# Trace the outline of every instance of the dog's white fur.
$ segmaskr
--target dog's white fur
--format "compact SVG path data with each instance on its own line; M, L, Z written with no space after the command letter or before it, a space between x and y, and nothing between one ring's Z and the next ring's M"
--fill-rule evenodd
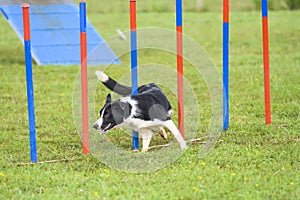
M128 127L133 129L141 135L143 142L142 152L148 151L150 142L153 135L153 129L161 131L165 133L165 132L163 128L164 127L168 128L172 133L180 145L181 149L183 150L187 148L186 143L176 126L171 119L166 121L162 121L158 119L150 120L147 121L142 119L136 118L134 118L134 114L135 114L137 109L138 109L136 105L138 103L129 96L125 97L120 98L120 101L125 103L129 103L131 106L131 115L125 119L123 123L116 126L114 127ZM96 71L96 74L98 78L101 82L106 82L109 78L107 75L100 71ZM101 126L102 122L102 116L100 116L100 118L94 123ZM172 112L170 109L169 116L170 114L171 116Z

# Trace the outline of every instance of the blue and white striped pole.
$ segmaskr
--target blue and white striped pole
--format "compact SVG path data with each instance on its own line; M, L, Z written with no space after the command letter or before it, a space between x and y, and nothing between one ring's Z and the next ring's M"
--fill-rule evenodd
M223 0L223 131L227 130L229 125L229 0Z
M29 131L30 135L30 154L31 162L38 162L37 158L36 137L35 121L34 102L34 93L33 88L32 67L32 62L31 47L30 32L29 11L29 4L22 4L23 19L24 35L24 47L25 51L26 73L26 82L27 88L28 110Z
M130 0L130 31L131 51L131 65L132 93L133 95L138 93L138 73L137 71L138 67L137 48L137 42L136 23L136 0ZM133 131L132 136L132 148L133 150L137 150L139 147L139 140L138 133L135 131Z

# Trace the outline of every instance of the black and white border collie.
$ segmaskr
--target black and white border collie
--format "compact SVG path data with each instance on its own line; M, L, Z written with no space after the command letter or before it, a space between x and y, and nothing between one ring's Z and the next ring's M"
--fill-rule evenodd
M123 96L123 97L113 102L110 94L107 95L105 104L100 111L100 118L95 122L93 126L96 130L100 130L100 134L102 134L113 128L126 126L131 128L138 132L142 136L143 144L142 151L147 152L154 130L159 130L162 137L167 138L163 127L168 128L176 138L182 150L186 149L186 143L176 126L171 119L172 109L170 104L167 98L159 87L153 83L141 86L138 89L138 94L134 95L131 95L131 87L122 85L106 75L106 74L100 71L95 71L98 78L107 88L116 93Z

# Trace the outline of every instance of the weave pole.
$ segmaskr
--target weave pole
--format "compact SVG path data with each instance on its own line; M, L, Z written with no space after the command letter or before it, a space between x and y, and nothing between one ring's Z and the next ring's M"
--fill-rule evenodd
M138 73L137 69L138 65L137 50L137 40L136 21L136 0L130 0L130 39L131 45L131 69L132 89L132 94L134 95L138 93ZM138 133L135 131L133 131L132 134L132 148L133 150L137 150L139 147L139 142Z
M227 131L229 124L229 0L223 0L223 131Z
M178 126L183 138L184 138L184 96L183 87L184 89L183 82L183 55L182 28L182 0L176 0L176 31L177 51L177 80L178 100Z
M30 154L31 162L36 162L38 161L37 157L36 138L35 118L34 105L34 93L33 86L32 67L32 63L31 46L30 29L29 8L29 4L22 4L23 23L24 31L24 48L25 52L26 74L26 83L27 89L28 111L29 132L30 136Z
M80 44L81 64L81 79L82 99L82 136L83 150L83 154L88 154L89 152L88 130L88 94L87 73L87 52L86 31L86 0L80 0L79 6L80 8Z
M264 89L265 95L264 93L265 99L265 117L266 123L267 125L271 124L271 112L270 83L269 54L269 48L268 29L268 0L262 0L262 27L263 47L263 52L264 72Z

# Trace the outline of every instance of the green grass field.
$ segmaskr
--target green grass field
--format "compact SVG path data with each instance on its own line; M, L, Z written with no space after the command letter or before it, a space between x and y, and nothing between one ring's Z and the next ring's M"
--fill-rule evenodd
M300 11L275 11L270 13L269 21L270 31L271 90L272 96L272 124L266 127L264 120L263 73L261 35L261 12L235 12L231 13L230 72L230 128L222 134L214 149L205 158L199 158L198 153L201 144L193 145L175 162L160 170L149 173L130 173L110 168L91 155L82 156L81 139L75 128L72 106L73 89L79 66L53 66L41 67L33 64L37 141L39 161L67 159L69 162L48 163L27 166L18 164L29 162L29 144L27 114L27 101L25 85L25 70L23 46L4 18L0 16L0 76L1 110L0 114L1 124L0 145L0 199L299 199L300 193L300 28ZM216 64L221 74L222 70L222 17L220 12L186 12L184 16L184 33L203 46ZM116 34L116 29L129 30L129 17L127 13L96 12L91 8L88 14L90 20L105 39ZM138 14L138 27L151 27L174 28L174 14L170 12L144 12ZM197 84L199 79L194 75L192 67L187 65L184 72L192 77L192 86L197 92L197 96L202 102L200 122L203 126L197 134L201 135L210 120L210 100L208 91ZM155 51L148 50L139 52L140 65L158 61L175 66L175 58ZM108 72L112 77L120 77L128 68L130 63L128 57L121 58L122 65L109 67ZM115 132L111 139L126 150L130 147L130 139ZM100 93L97 98L99 109L104 97L105 93ZM176 99L171 96L173 108L177 106ZM158 137L153 142L164 143ZM99 84L98 90L104 88Z

